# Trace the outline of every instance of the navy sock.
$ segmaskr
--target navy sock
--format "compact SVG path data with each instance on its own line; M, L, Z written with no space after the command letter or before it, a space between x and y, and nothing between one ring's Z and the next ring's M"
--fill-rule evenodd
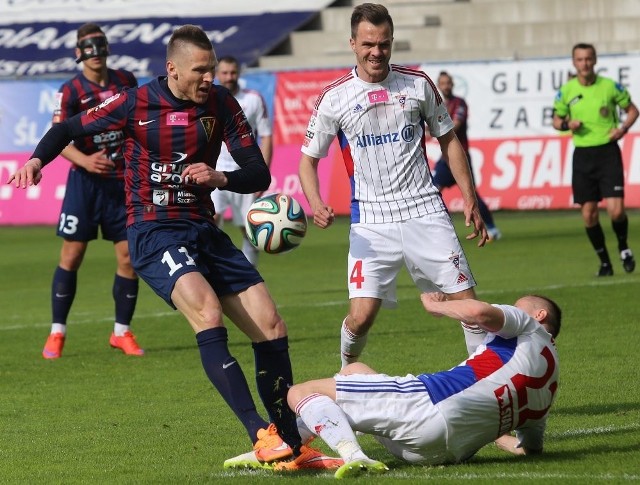
M600 259L601 264L606 264L610 265L611 263L608 252L605 245L605 238L604 233L600 224L598 224L595 226L586 228L587 235L592 245Z
M268 424L260 416L257 411L244 375L240 365L230 353L227 346L228 338L227 329L223 327L204 330L196 334L196 338L200 352L202 364L206 374L214 386L245 427L253 444L257 439L257 431L261 428L267 428Z
M77 271L67 271L58 266L54 272L51 295L52 309L52 323L66 324L67 318L76 294L77 282Z
M478 203L479 211L481 216L485 223L488 228L494 228L495 224L493 219L492 214L488 207L482 198L476 192Z
M115 303L115 322L125 325L129 325L133 316L137 301L139 284L138 279L129 279L116 274L114 280L112 293Z
M293 378L288 349L288 337L283 337L278 339L253 344L256 369L256 377L258 392L266 408L270 418L277 427L282 438L293 450L297 456L302 442L297 426L295 413L290 409L287 403L287 393L293 382Z
M628 249L628 244L627 240L628 236L628 219L625 214L624 219L619 221L612 221L612 227L616 235L618 242L618 247L619 251L622 251Z

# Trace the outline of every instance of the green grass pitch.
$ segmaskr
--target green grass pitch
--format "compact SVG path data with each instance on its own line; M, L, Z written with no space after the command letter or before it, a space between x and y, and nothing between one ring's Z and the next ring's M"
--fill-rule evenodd
M223 471L224 459L251 449L244 430L210 384L201 367L195 339L185 320L142 284L133 327L146 354L143 358L127 357L107 345L113 322L112 282L115 264L111 243L93 241L80 271L76 300L70 316L64 358L46 362L40 355L50 324L50 284L61 244L52 227L1 227L0 236L0 483L96 483L167 484L308 482L333 479L330 473L274 476L268 472ZM558 397L548 424L544 456L530 459L510 456L490 445L481 450L469 463L444 467L415 467L394 460L368 436L361 441L371 457L387 462L392 471L374 480L384 483L414 483L418 481L482 483L509 482L618 483L640 480L640 381L638 373L640 270L628 275L621 269L608 217L602 219L616 275L601 280L594 276L598 264L577 212L498 212L495 217L505 237L480 249L462 237L467 233L459 213L453 216L478 284L478 297L493 302L511 303L520 295L534 291L554 298L564 309L564 328L557 342L561 361L561 379ZM339 327L347 309L345 262L348 242L348 221L340 218L328 231L311 227L300 248L282 256L261 256L260 269L289 327L292 362L296 381L331 375L339 369ZM445 370L464 358L465 348L460 324L448 319L436 319L423 312L414 286L404 271L398 285L399 308L380 312L362 360L388 375ZM253 389L253 359L249 341L230 325L230 349L241 363ZM640 257L640 212L630 212L630 245ZM372 477L354 479L353 483L370 483ZM228 224L231 236L237 241L237 231Z

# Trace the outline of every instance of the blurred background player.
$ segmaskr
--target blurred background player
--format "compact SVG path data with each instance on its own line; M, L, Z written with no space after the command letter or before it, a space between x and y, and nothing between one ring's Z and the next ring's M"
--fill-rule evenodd
M129 355L143 355L143 351L138 345L130 327L138 295L138 279L131 265L127 243L124 182L124 164L122 150L124 138L122 130L118 129L74 139L60 154L72 163L69 172L56 235L63 238L59 264L54 273L51 293L52 305L52 324L51 331L42 353L47 360L61 357L65 341L67 318L76 295L77 273L82 263L89 241L97 238L99 228L103 239L114 242L117 265L112 292L115 303L115 323L109 344ZM56 124L96 106L125 88L138 86L133 74L124 70L114 70L107 67L109 48L106 36L96 23L86 23L77 30L76 62L82 63L82 71L62 86L57 96L57 103L52 122Z
M613 276L613 269L605 241L605 236L599 221L598 203L604 199L613 230L617 238L619 254L624 270L629 273L635 270L635 259L628 245L628 219L624 204L624 171L621 151L618 143L637 120L639 113L626 88L610 79L597 74L594 69L597 59L595 47L591 44L579 43L572 48L572 61L577 75L562 86L555 97L553 124L555 129L563 131L571 130L574 147L573 156L572 186L574 202L579 204L587 235L600 260L600 267L596 276ZM620 124L618 106L627 114L625 120Z
M216 70L216 76L220 84L229 90L239 103L258 142L267 166L271 164L273 148L272 143L272 128L266 104L259 92L248 89L242 89L239 84L239 64L236 58L230 56L220 57ZM259 250L250 243L246 235L244 221L250 206L255 200L258 194L243 194L220 189L212 191L212 198L216 212L214 219L219 228L223 228L224 216L227 209L231 209L233 224L239 228L243 236L242 252L255 267L258 262ZM216 165L217 170L224 171L234 171L240 168L229 153L226 144L222 144L221 152Z
M465 99L453 95L453 90L454 86L453 79L449 73L443 71L439 73L438 82L438 87L444 98L448 112L454 124L454 130L466 154L470 167L472 177L473 177L467 132L467 127L468 109ZM456 184L455 179L452 174L446 159L443 156L436 164L434 169L433 178L435 184L440 190L451 187ZM478 202L478 208L487 228L487 231L491 240L496 240L500 239L502 235L500 230L496 227L491 211L476 190L476 195Z
M368 334L381 307L393 307L397 304L396 285L398 275L403 266L407 268L416 286L422 291L443 290L451 299L474 298L476 284L442 196L433 182L424 151L424 139L427 128L438 141L462 194L465 224L472 229L467 239L479 238L478 246L484 246L488 237L478 206L472 178L464 150L454 133L453 124L435 84L424 72L389 63L393 41L393 21L386 7L380 4L365 3L355 7L352 12L350 46L356 58L356 67L324 89L316 101L303 142L299 171L301 185L313 213L314 224L321 228L328 228L335 220L333 208L325 204L321 196L318 163L325 157L334 138L338 137L352 190L347 277L350 302L349 312L341 326L341 357L343 366L358 360L366 344ZM470 354L484 339L484 330L462 323L467 349Z

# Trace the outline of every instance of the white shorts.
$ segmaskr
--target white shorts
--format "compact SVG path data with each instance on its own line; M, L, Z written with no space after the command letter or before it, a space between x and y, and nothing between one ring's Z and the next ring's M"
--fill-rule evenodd
M255 193L244 194L222 190L214 190L211 195L212 200L214 204L216 214L221 215L221 222L219 227L222 227L222 223L226 211L230 208L232 212L232 220L234 225L237 226L244 227L246 214L247 214L251 205L256 199Z
M381 299L383 306L392 308L397 305L396 288L397 276L402 266L405 265L417 287L422 291L439 291L449 294L469 289L476 284L468 264L467 260L448 213L438 212L400 222L373 224L356 223L351 225L347 274L349 298L366 297Z
M334 376L336 383L336 402L345 413L353 430L373 435L394 456L413 463L436 464L456 461L447 451L447 427L444 418L432 403L424 383L411 374L404 377L392 377L382 374L354 374L345 376L339 374Z

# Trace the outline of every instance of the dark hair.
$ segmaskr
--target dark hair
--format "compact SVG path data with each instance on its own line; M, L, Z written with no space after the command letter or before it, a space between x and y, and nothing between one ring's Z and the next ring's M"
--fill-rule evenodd
M185 44L191 44L203 50L214 50L211 42L204 31L199 27L195 25L187 24L176 29L171 36L167 46L167 59L171 59L175 53L175 50Z
M386 23L390 24L391 34L393 37L394 30L393 21L386 7L380 4L364 3L354 8L351 18L351 36L354 40L356 38L358 26L361 22L366 21L376 26Z
M233 64L239 67L239 63L237 59L234 56L228 55L224 56L223 56L218 59L218 63L222 63L222 62L230 64Z
M594 58L597 54L594 45L587 43L578 43L573 46L572 51L572 58L577 49L591 49L594 55Z
M450 79L451 80L453 80L452 76L446 71L443 70L442 72L441 70L438 77L446 77Z
M87 35L99 33L106 37L104 32L98 24L94 23L86 23L82 25L77 29L77 40L87 36Z
M546 311L547 311L547 317L544 323L549 325L552 329L551 334L555 339L559 335L561 327L562 311L558 304L550 298L540 295L531 294L530 297L536 298L542 301Z

